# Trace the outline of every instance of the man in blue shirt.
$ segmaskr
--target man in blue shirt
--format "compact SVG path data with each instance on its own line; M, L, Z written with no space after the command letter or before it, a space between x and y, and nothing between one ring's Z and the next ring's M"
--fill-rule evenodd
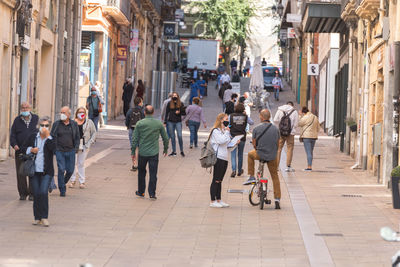
M195 79L192 79L191 82L191 91L189 103L191 106L193 98L196 97L200 97L200 91L199 86L197 82L195 82Z

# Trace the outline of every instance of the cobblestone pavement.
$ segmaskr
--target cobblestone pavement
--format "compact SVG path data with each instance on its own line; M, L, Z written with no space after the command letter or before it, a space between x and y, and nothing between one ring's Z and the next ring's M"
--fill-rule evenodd
M74 266L88 262L95 266L388 266L392 255L399 249L399 244L384 242L379 235L380 226L388 226L397 229L399 224L399 212L392 209L390 193L384 186L376 184L376 178L363 171L351 171L354 160L338 151L339 142L329 137L322 137L316 142L314 171L310 173L303 172L306 162L305 153L301 144L296 141L293 167L297 170L292 173L280 172L282 195L281 210L275 210L270 205L263 210L250 206L247 194L228 193L228 189L248 189L241 184L246 177L230 178L229 166L223 185L223 199L232 206L224 209L209 209L209 187L212 176L201 168L198 161L200 149L188 149L188 129L184 128L184 144L186 157L160 158L157 193L159 200L139 199L134 196L137 185L137 173L130 171L129 143L126 130L121 126L123 122L117 120L105 129L101 129L99 137L88 158L87 189L68 189L66 198L60 198L57 190L50 194L50 228L32 226L32 202L18 200L13 159L0 163L0 266ZM212 125L216 116L221 110L221 104L212 85L204 105L208 125ZM289 92L283 91L280 103L273 103L273 109L293 97ZM209 129L201 128L200 138L205 141ZM244 167L247 171L247 153L251 146L247 142ZM257 114L253 112L252 117L258 121Z

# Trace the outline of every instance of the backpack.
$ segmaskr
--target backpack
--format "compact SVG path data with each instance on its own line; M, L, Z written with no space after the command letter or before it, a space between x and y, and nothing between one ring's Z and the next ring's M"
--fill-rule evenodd
M291 134L292 128L290 116L294 111L294 108L291 112L287 113L283 111L284 115L281 119L279 125L280 135L283 136L288 136Z
M215 129L215 127L211 132L208 139L204 144L203 148L201 150L201 155L200 159L201 167L204 168L208 168L212 167L216 164L217 160L217 156L216 152L213 148L210 142L210 139L212 134Z
M140 110L140 109L135 107L135 109L134 107L130 116L129 124L129 128L135 128L136 125L138 121L142 119L142 114Z

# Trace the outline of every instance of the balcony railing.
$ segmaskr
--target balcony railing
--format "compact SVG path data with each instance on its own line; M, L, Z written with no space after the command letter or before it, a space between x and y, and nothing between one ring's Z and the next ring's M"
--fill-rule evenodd
M119 9L125 16L127 18L131 17L130 16L130 1L126 0L107 0L107 6L115 7Z

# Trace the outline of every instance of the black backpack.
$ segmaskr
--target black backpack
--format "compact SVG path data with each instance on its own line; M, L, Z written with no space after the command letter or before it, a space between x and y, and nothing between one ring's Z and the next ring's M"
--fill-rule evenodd
M129 128L134 129L138 121L142 119L142 113L140 109L135 107L135 109L134 107L130 116L129 124Z
M283 136L288 136L291 134L292 128L290 116L295 110L290 111L292 112L287 113L283 111L284 115L281 119L279 125L280 135Z

